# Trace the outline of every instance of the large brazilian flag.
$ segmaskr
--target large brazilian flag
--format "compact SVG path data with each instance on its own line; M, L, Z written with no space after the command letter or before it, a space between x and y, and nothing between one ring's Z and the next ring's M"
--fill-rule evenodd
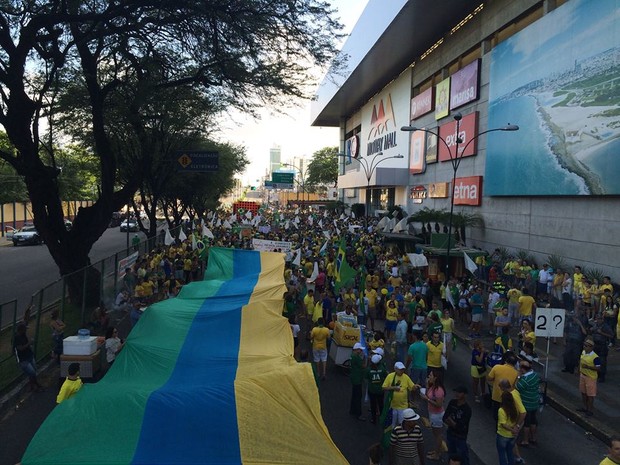
M211 248L206 280L185 285L178 297L149 307L131 333L124 348L105 377L96 384L86 384L75 396L56 407L35 435L22 460L23 465L50 464L347 464L345 459L332 441L321 417L318 394L310 365L295 362L290 324L281 315L285 287L283 277L284 257L278 253Z

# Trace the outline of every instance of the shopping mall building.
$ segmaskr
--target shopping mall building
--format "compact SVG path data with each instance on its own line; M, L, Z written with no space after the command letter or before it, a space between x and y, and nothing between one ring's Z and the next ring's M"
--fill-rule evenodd
M484 226L468 229L467 244L489 250L499 247L531 251L540 265L551 253L565 258L567 263L599 269L620 281L620 35L620 0L443 0L437 3L417 0L371 0L341 51L347 58L346 70L325 77L317 91L312 109L312 125L340 127L342 153L338 183L340 199L349 204L370 202L372 213L398 204L411 214L422 208L449 210L453 191L454 212L477 213L482 217ZM456 171L452 163L456 156L461 161Z

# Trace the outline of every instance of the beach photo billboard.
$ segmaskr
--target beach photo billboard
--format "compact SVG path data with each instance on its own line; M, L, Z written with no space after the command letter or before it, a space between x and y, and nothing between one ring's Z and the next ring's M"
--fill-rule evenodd
M498 128L510 123L521 126L518 133L495 132L488 135L485 175L485 194L491 196L543 196L620 195L620 65L620 24L616 0L573 0L564 4L498 45L491 51L488 128Z

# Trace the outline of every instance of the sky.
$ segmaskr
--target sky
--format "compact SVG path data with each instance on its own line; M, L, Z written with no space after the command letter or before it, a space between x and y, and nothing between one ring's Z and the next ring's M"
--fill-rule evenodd
M266 108L261 114L261 120L257 121L251 118L241 116L236 116L233 121L229 120L224 124L220 136L221 140L245 146L250 163L241 177L245 185L256 185L256 180L264 176L269 166L269 150L276 146L281 146L281 162L292 162L294 158L306 158L306 164L311 158L313 153L321 148L339 145L339 128L315 127L310 127L310 102L301 102L301 106L287 111L287 115L275 114ZM338 19L344 26L343 33L350 34L369 0L332 0L333 7L338 10Z

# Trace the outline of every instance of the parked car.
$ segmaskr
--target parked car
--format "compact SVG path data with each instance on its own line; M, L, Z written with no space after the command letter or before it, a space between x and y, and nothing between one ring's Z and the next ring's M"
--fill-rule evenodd
M18 229L14 228L11 226L6 225L4 229L4 236L6 239L7 240L12 240L13 235L17 232L18 232Z
M120 226L120 232L137 232L139 231L139 227L136 221L129 219L131 220L126 220L121 223Z
M14 246L20 245L31 244L40 245L42 241L34 225L30 223L25 223L19 231L14 233L12 239Z

